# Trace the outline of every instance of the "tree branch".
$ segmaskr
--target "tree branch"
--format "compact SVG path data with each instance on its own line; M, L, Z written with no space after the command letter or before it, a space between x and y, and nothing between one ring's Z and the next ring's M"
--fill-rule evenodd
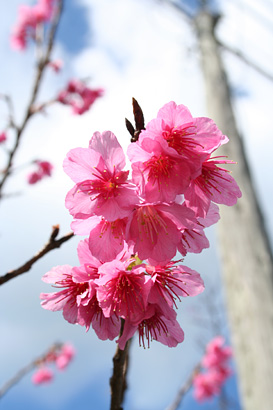
M59 226L57 225L52 227L52 232L49 240L41 250L24 264L20 267L14 270L10 271L4 275L0 277L0 285L1 285L7 282L11 279L16 277L30 270L32 266L36 261L40 259L46 254L52 250L60 247L63 243L67 241L74 236L73 232L68 233L59 239L55 240L59 232Z
M176 396L173 402L168 406L166 410L177 410L181 403L185 395L189 390L191 387L193 383L194 377L195 377L197 373L199 373L201 368L201 364L199 363L198 363L193 370L186 382L182 385L178 391Z
M42 78L45 68L49 62L51 53L53 46L56 33L63 7L63 0L59 0L57 3L56 11L50 28L48 41L45 56L41 58L37 65L37 69L30 100L27 108L25 116L22 123L20 127L16 127L16 138L14 146L12 150L10 151L9 156L2 179L0 183L0 200L3 196L2 191L5 183L8 177L11 173L11 169L13 164L13 159L17 151L22 134L30 117L35 113L35 109L33 112L33 105L36 99L38 91L40 87Z
M61 343L55 343L42 355L37 358L16 373L14 377L13 377L4 384L0 389L0 398L4 396L8 390L21 380L24 376L37 366L45 361L49 354L54 352L61 348L63 344Z
M122 350L117 346L116 352L113 358L113 374L110 380L111 394L111 405L110 410L124 410L121 406L123 401L124 396L127 386L126 378L128 369L129 359L129 350L131 343L131 338L126 344L124 350ZM120 336L122 335L124 324L124 319L121 319L121 329Z

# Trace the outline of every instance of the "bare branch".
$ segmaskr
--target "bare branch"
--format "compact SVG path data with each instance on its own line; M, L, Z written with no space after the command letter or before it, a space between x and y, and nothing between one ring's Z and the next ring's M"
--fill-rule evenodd
M14 270L10 271L4 275L0 277L0 285L1 285L7 282L11 279L16 277L30 270L33 264L40 259L46 254L52 250L58 248L65 242L72 238L74 236L73 232L68 233L59 239L55 240L59 232L59 226L57 225L52 227L52 232L49 240L41 250L24 264L20 267Z
M1 98L5 101L7 105L8 111L9 116L8 127L11 127L17 129L17 126L15 122L14 111L13 103L11 97L8 95L4 94L0 94L0 98Z
M42 355L37 358L30 363L26 366L18 371L16 375L6 382L0 389L0 398L3 397L6 392L17 383L28 373L38 365L44 362L50 353L52 353L62 348L63 343L55 343Z
M196 375L196 374L200 372L201 367L201 363L198 363L193 370L186 382L182 385L178 391L176 396L174 400L171 404L172 405L168 406L166 410L177 410L181 403L185 395L189 390L191 387L193 383L194 378Z

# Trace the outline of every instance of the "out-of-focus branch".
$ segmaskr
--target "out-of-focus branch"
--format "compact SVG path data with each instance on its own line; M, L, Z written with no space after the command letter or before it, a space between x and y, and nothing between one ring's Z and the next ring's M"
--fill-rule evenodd
M0 285L1 285L7 282L11 279L16 277L30 270L32 266L36 261L40 259L46 254L52 250L60 247L63 243L67 241L74 236L73 232L68 233L59 239L55 239L58 235L59 231L59 226L57 225L52 227L52 232L49 240L41 250L24 264L20 267L14 270L10 271L4 275L0 277Z
M47 65L50 60L50 57L52 50L57 29L60 19L61 14L63 9L63 0L58 0L56 8L53 19L51 24L47 46L45 53L41 58L37 65L36 73L30 100L27 106L26 113L21 126L16 127L16 138L15 143L13 148L10 152L6 167L1 181L0 182L0 200L3 195L2 193L4 185L7 179L11 172L13 161L14 156L17 151L22 134L30 117L36 112L33 108L37 95L38 91L40 87L43 74Z
M55 343L42 355L37 358L30 363L26 366L18 371L14 377L13 377L4 384L0 389L0 398L3 397L6 392L17 383L28 373L33 369L40 364L44 362L48 355L54 352L62 347L62 343Z
M179 407L185 395L190 389L193 383L194 378L196 374L200 372L201 367L201 363L198 363L193 370L189 377L184 384L180 387L174 400L166 409L167 410L177 410Z
M9 116L8 127L11 127L17 129L17 125L15 123L14 110L13 103L10 96L9 96L5 94L0 94L0 98L4 100L5 101L7 105L8 111Z
M260 74L267 78L268 80L273 81L273 74L270 73L257 64L256 64L244 55L241 51L234 48L221 41L217 40L218 44L225 50L239 58L239 59L250 67L252 68Z
M110 380L111 394L111 405L110 410L122 410L122 404L125 392L127 387L127 383L126 378L128 369L129 359L129 350L131 343L131 338L126 344L124 350L122 350L117 346L116 352L113 358L113 374ZM124 324L124 319L120 319L122 320L120 336L122 335Z

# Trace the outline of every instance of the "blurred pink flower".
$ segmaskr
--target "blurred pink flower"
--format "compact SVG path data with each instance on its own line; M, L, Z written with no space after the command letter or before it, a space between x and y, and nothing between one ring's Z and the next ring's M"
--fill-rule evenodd
M201 402L214 396L215 395L219 394L222 387L227 378L232 374L232 372L227 362L232 356L232 349L228 346L224 346L225 341L222 336L217 336L207 344L205 355L202 360L202 365L205 370L201 373L197 373L194 377L193 381L194 391L194 396L196 400Z
M38 24L47 22L51 19L53 11L54 1L56 0L39 0L38 4L34 5L35 6L22 5L19 7L18 16L18 20L13 29L10 40L12 48L19 50L23 50L26 48L27 42L29 38L35 38L35 31Z
M7 137L6 132L2 131L4 132L0 133L0 144L6 141L7 139Z
M51 176L53 168L53 166L50 162L46 161L43 161L37 160L33 162L37 165L38 169L35 171L29 174L27 178L29 184L35 184L46 176Z
M74 114L81 115L88 111L93 104L97 99L103 95L104 91L102 88L94 89L87 87L85 83L79 80L70 80L67 86L64 90L60 91L57 97L57 101L65 105L70 105Z
M34 373L32 377L32 381L34 384L38 384L49 383L53 378L53 374L52 370L47 367L43 365L42 367L38 368L38 370Z
M64 370L73 358L75 354L75 350L73 346L71 344L67 343L63 345L60 352L57 356L55 361L56 365L59 370Z
M51 61L49 62L48 65L50 67L57 73L62 69L63 65L63 61L59 59L55 59L57 60Z

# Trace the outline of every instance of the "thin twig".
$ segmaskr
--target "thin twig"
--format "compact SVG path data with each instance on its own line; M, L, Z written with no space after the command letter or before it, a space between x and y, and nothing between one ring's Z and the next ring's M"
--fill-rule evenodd
M62 343L55 343L42 355L37 358L30 363L28 365L21 369L9 380L0 388L0 398L4 396L10 388L14 386L17 383L28 373L38 365L44 362L49 354L54 352L62 347Z
M182 385L178 391L176 396L173 402L172 402L170 406L168 406L166 410L177 410L181 403L185 395L190 389L193 383L194 378L196 375L196 374L200 372L201 367L201 363L198 363L193 370L186 382Z
M0 285L1 285L7 282L11 279L16 277L30 270L32 266L36 261L40 259L46 254L52 250L60 247L63 243L67 241L74 236L73 232L68 233L59 239L55 240L59 232L59 226L57 225L52 227L52 232L49 240L41 250L24 264L20 267L14 270L10 271L4 275L0 277Z
M131 343L131 338L126 344L124 350L122 350L117 346L116 352L113 358L113 374L110 380L111 394L111 405L110 410L122 410L123 408L121 407L126 389L127 387L127 383L126 378L128 369L129 359L129 350ZM121 319L122 323L121 324L121 329L120 336L122 335L124 324L124 319Z
M45 56L41 59L37 65L37 69L32 91L30 100L27 106L26 114L20 127L16 127L16 138L15 143L13 148L10 152L6 168L4 174L0 183L0 200L2 196L2 191L5 183L8 177L11 173L12 163L13 165L13 159L17 151L22 134L30 117L36 112L32 109L35 102L41 83L41 80L47 65L50 60L50 57L53 46L56 33L62 11L63 7L63 0L59 0L57 3L57 7L54 16L49 33L49 37L46 51Z
M5 101L7 105L8 111L9 116L8 127L11 127L17 129L17 126L15 122L14 109L12 100L10 96L5 94L0 94L0 98L1 98Z

